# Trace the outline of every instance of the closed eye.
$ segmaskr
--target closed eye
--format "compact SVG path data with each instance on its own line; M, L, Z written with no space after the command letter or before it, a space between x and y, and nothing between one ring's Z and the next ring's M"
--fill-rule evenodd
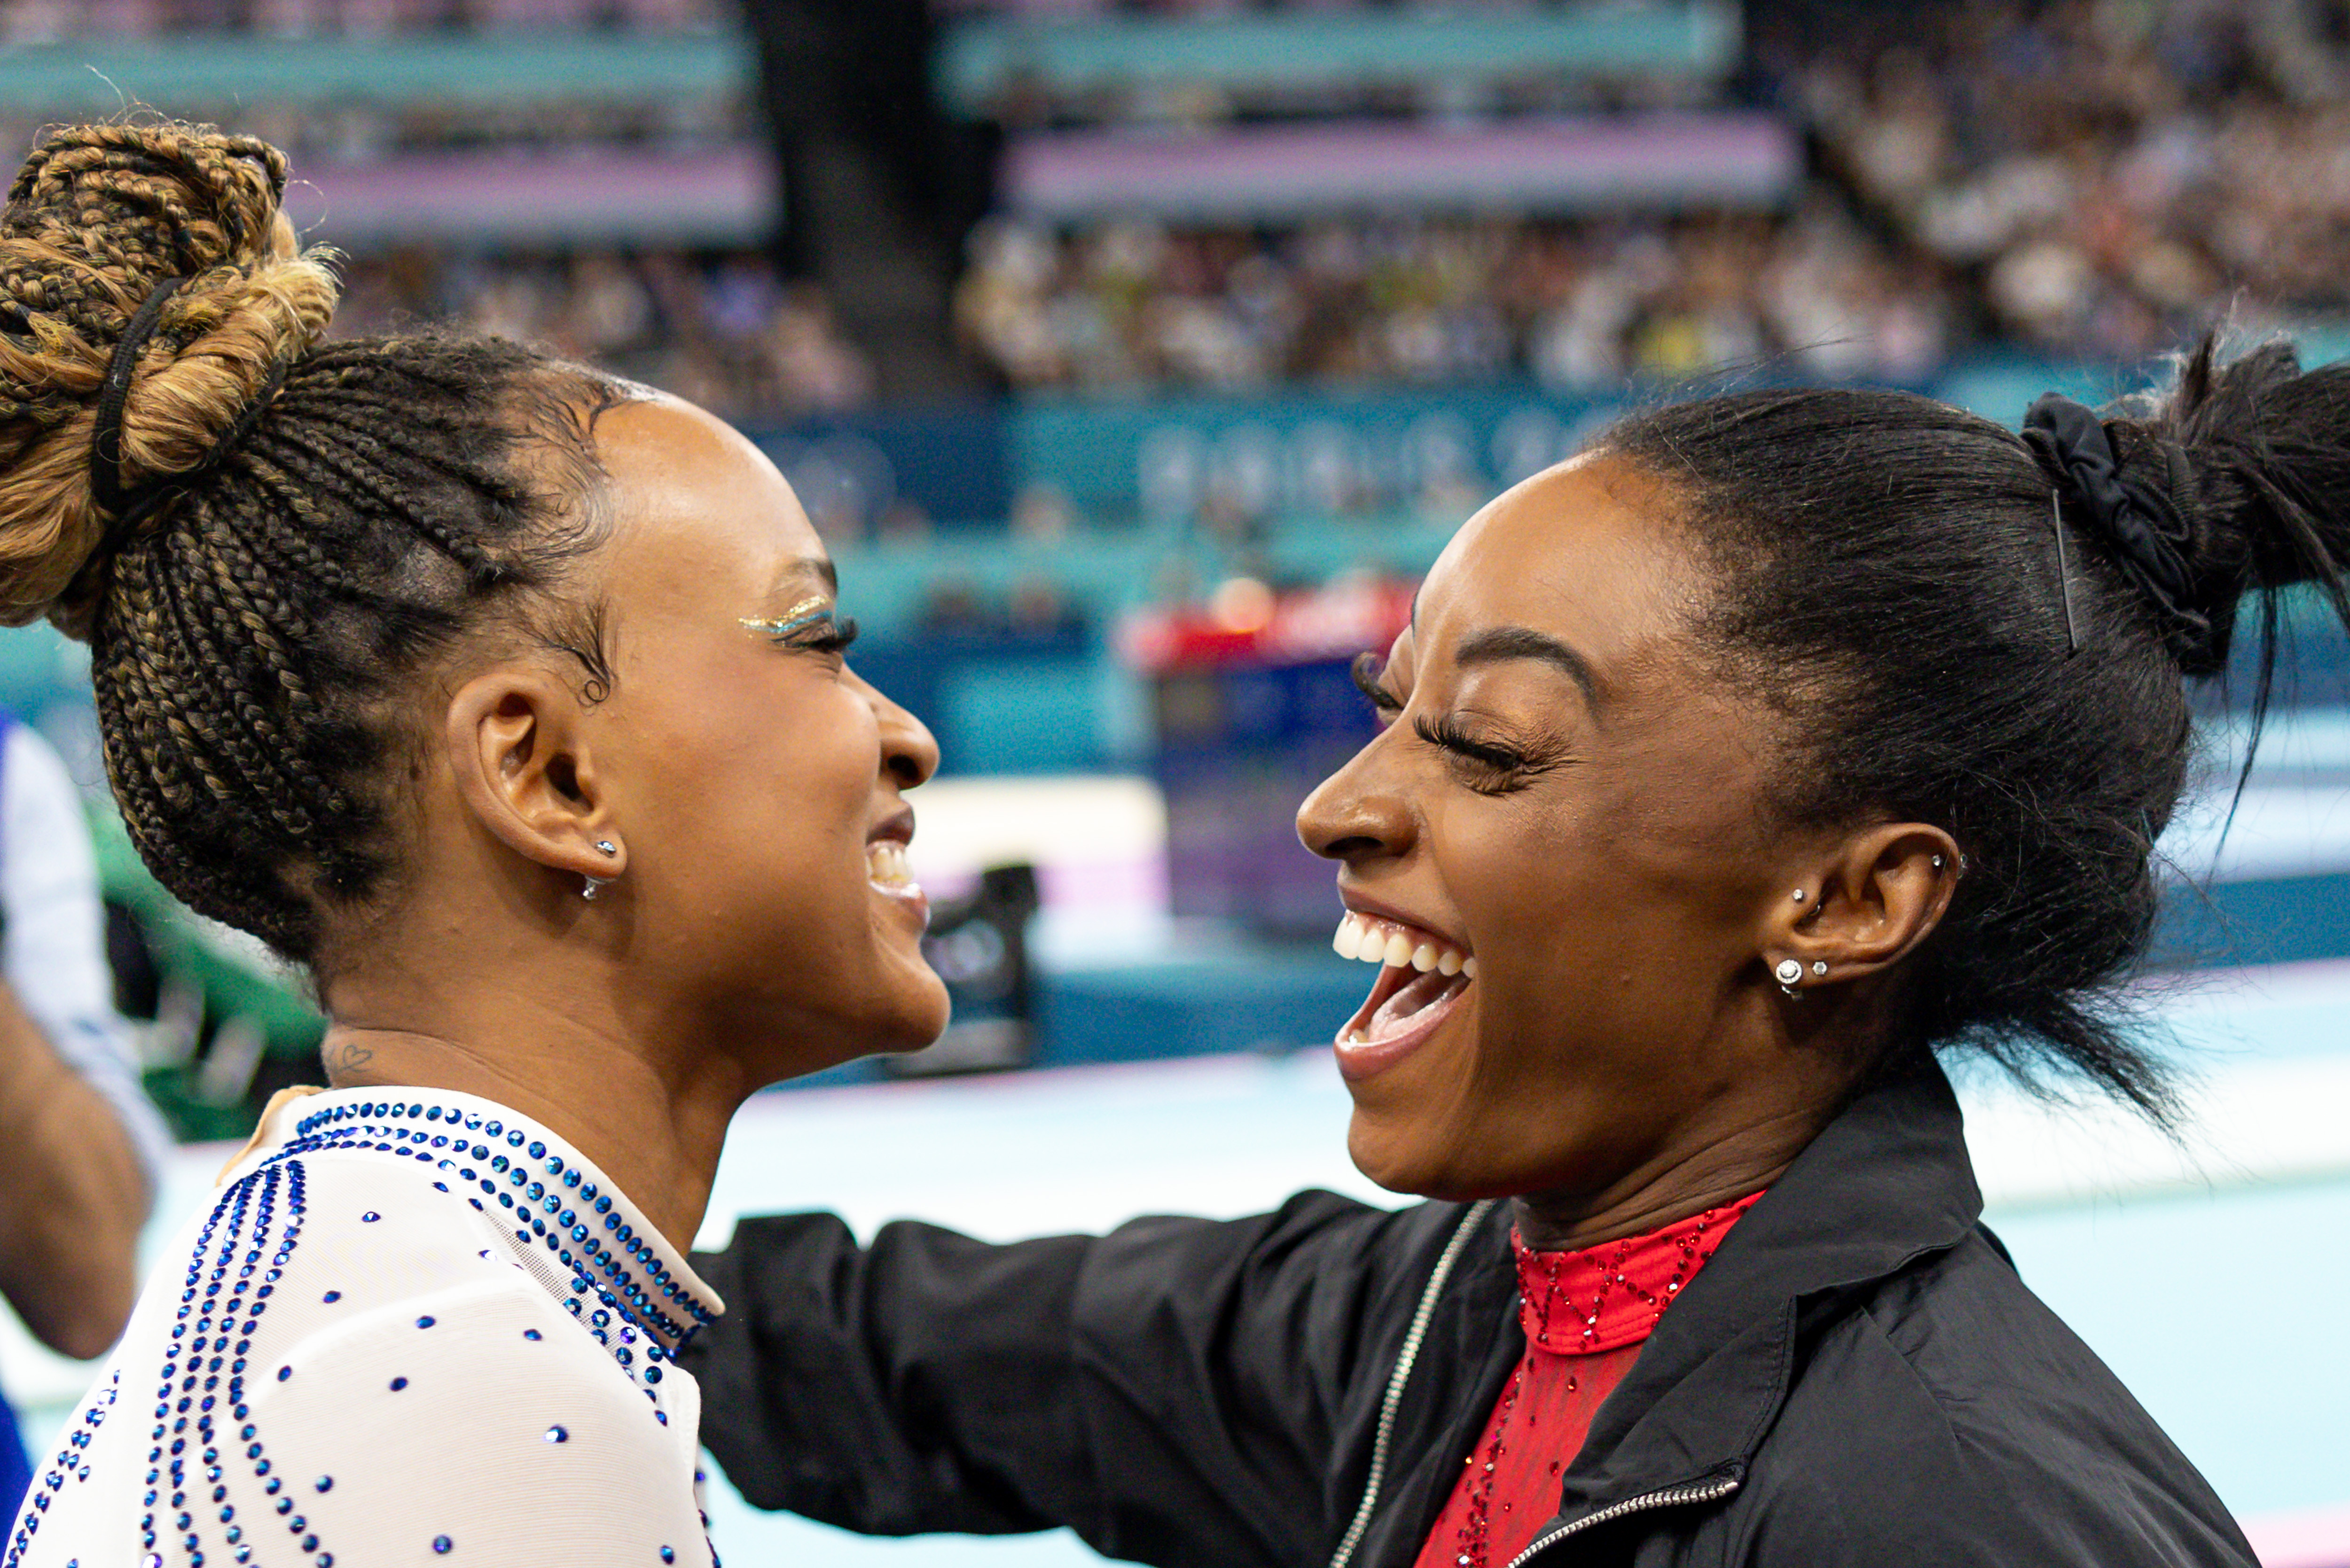
M1528 767L1527 758L1510 749L1471 738L1451 719L1422 719L1416 722L1413 729L1424 742L1499 773L1516 774Z
M775 619L744 618L741 624L765 636L775 645L791 649L832 654L843 654L858 635L855 619L839 616L834 607L828 605L820 610Z
M854 618L834 615L827 618L827 623L813 635L805 636L792 642L791 646L805 649L831 654L844 654L858 636L858 626Z
M1350 667L1350 678L1357 688L1383 718L1391 718L1402 710L1404 703L1382 684L1386 665L1385 658L1373 652L1365 652L1357 657Z

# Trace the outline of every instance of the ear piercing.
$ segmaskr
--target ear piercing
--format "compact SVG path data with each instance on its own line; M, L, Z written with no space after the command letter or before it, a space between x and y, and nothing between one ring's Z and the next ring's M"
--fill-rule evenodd
M1805 900L1806 895L1804 889L1798 888L1794 891L1792 896L1794 902L1801 903Z
M581 896L586 901L595 901L603 888L611 885L618 877L602 877L590 875L584 877ZM617 857L619 853L618 846L608 840L598 840L593 846L608 857Z
M1789 958L1781 961L1775 965L1773 972L1782 992L1790 999L1800 999L1801 993L1796 988L1804 976L1804 966L1796 959Z
M1939 854L1931 857L1931 864L1934 870L1940 871L1945 867L1946 863L1945 857Z
M1773 976L1783 994L1791 999L1801 999L1802 994L1797 988L1804 980L1805 965L1793 957L1780 960L1773 968ZM1830 971L1826 961L1814 960L1809 967L1811 975L1815 978L1825 978Z

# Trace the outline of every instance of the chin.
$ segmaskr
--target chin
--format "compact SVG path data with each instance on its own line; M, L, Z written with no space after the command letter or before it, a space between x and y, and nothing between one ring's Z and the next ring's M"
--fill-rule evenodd
M1459 1195L1451 1189L1443 1158L1430 1157L1430 1151L1418 1146L1420 1140L1412 1137L1412 1129L1374 1125L1358 1109L1349 1126L1347 1152L1359 1172L1384 1189L1431 1199L1455 1200Z
M900 1054L922 1050L936 1043L943 1034L951 1018L951 1003L943 981L925 968L922 973L927 983L917 988L917 994L907 997L906 1005L892 1017L877 1022L868 1049L870 1054Z
M1384 1189L1435 1201L1469 1202L1489 1198L1513 1197L1540 1187L1510 1172L1492 1170L1475 1158L1466 1140L1435 1127L1381 1124L1367 1118L1358 1108L1348 1128L1348 1154L1358 1171Z

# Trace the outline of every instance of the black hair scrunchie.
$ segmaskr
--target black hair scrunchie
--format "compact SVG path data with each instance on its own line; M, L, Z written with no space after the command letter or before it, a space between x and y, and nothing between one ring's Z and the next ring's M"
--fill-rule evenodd
M2192 538L2189 522L2167 490L2124 478L2106 427L2091 409L2053 391L2034 401L2025 417L2021 437L2076 504L2078 514L2107 545L2132 584L2165 618L2167 643L2177 655L2190 656L2209 643L2210 618L2191 605L2195 584L2187 554Z

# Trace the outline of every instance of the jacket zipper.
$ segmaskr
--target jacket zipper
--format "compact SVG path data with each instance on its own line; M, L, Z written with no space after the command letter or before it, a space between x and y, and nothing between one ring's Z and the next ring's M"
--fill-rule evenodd
M1469 1240L1498 1201L1488 1199L1473 1204L1463 1217L1436 1263L1407 1333L1381 1406L1365 1492L1357 1512L1330 1563L1330 1568L1347 1568L1373 1518L1381 1488L1401 1396L1415 1365L1441 1290Z
M1658 1508L1713 1501L1735 1492L1742 1483L1740 1477L1734 1474L1665 1489L1616 1502L1575 1521L1534 1542L1511 1561L1506 1568L1523 1568L1533 1557L1556 1542L1586 1528L1637 1511Z

